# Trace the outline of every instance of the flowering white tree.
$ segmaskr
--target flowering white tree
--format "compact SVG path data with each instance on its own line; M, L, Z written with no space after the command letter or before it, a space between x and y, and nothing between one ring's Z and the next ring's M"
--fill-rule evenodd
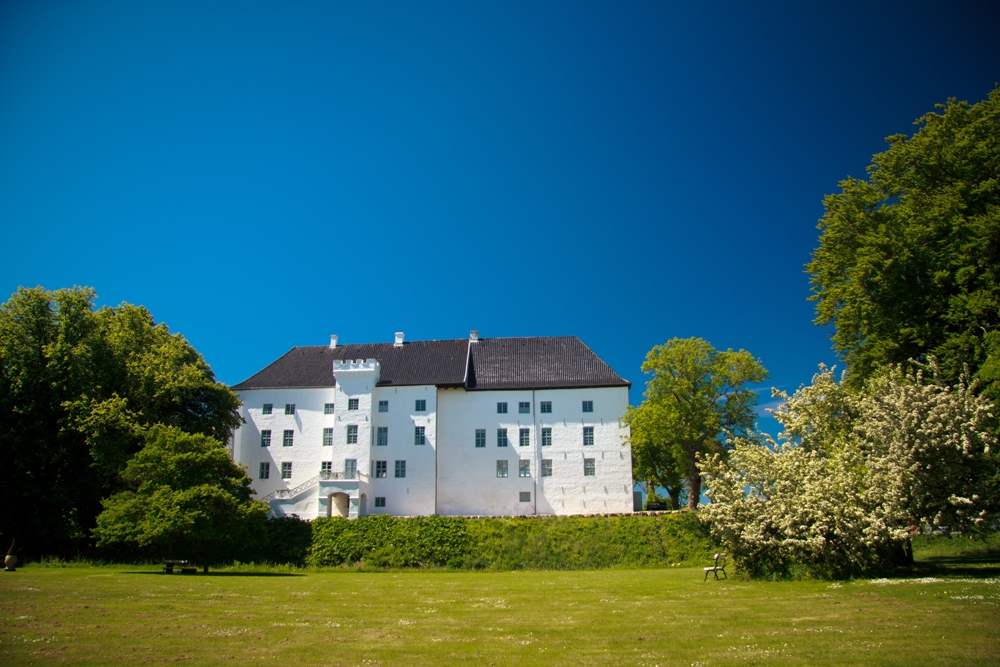
M997 458L984 424L991 418L989 402L975 395L974 388L964 383L952 388L938 382L933 363L909 373L898 367L886 369L870 379L861 393L852 393L837 381L833 370L822 366L810 386L800 388L793 396L772 391L786 402L772 412L783 428L779 443L762 434L763 445L744 438L735 438L728 459L717 455L700 459L711 504L703 511L717 538L723 540L737 564L752 576L785 575L797 564L820 576L845 576L879 569L905 559L909 535L920 525L971 532L987 529L997 518Z

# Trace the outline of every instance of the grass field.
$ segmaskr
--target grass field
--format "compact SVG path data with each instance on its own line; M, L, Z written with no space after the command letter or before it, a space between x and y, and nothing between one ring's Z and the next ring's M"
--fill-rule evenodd
M754 582L736 580L704 582L698 569L477 572L427 571L322 571L218 572L207 575L163 575L148 567L24 567L16 573L0 573L0 665L183 663L187 664L372 666L377 665L743 665L766 664L857 665L1000 665L1000 572L995 551L975 552L965 557L929 544L915 576L890 580Z

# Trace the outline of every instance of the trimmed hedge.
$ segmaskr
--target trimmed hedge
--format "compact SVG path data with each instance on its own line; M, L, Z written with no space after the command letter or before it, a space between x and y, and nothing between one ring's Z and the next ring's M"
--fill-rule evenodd
M337 566L361 563L378 567L445 566L462 569L577 569L615 567L660 567L679 564L700 564L718 550L707 529L693 514L515 518L468 518L435 516L404 518L376 515L350 520L335 517L312 521L312 541L307 560L313 566Z

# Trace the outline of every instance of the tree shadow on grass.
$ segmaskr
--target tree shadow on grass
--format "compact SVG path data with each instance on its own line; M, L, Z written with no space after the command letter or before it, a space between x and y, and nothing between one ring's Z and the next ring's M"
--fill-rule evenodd
M133 575L151 575L181 578L218 577L302 577L307 575L296 573L268 572L216 572L210 571L207 573L200 572L187 574L182 574L177 572L169 574L162 571L125 571L120 574Z

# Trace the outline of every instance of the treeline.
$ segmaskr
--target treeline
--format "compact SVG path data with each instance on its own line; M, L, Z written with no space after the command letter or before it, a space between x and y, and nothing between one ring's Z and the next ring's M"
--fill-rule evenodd
M146 443L149 428L159 425L181 432L210 436L218 447L240 421L237 395L216 380L206 361L183 337L158 324L146 308L125 304L112 308L94 309L95 291L89 287L50 291L40 288L20 288L0 309L0 472L0 543L5 551L16 537L18 553L27 558L49 555L71 558L92 553L95 543L93 531L104 500L128 487L121 475L129 461Z

